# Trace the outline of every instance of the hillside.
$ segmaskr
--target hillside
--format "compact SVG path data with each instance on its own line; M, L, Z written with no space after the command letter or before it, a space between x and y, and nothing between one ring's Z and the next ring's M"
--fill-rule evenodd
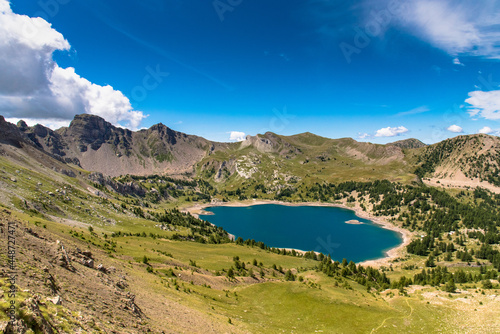
M480 186L488 188L497 192L500 186L500 138L495 136L480 134L477 135L458 136L424 148L417 155L418 168L416 170L416 174L423 178L428 178L431 182L449 185L464 186L469 186L473 187Z
M402 148L403 149L408 149L421 148L426 146L428 146L419 140L414 138L409 138L411 139L408 139L397 141L389 144Z
M386 179L408 183L416 180L402 150L398 147L390 145L381 145L359 142L349 138L337 139L326 138L307 133L290 136L282 136L271 133L267 133L263 135L248 136L246 140L226 150L222 150L204 158L198 165L197 172L205 179L212 180L222 187L237 187L242 184L261 184L272 191L294 186L298 183L312 184L318 182L340 182L348 180L366 181L380 179Z

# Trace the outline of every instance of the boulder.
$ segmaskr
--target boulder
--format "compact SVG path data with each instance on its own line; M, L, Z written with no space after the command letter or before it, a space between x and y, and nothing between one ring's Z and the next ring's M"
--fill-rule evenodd
M61 297L59 296L57 296L55 297L46 299L51 302L55 305L61 305L62 301Z

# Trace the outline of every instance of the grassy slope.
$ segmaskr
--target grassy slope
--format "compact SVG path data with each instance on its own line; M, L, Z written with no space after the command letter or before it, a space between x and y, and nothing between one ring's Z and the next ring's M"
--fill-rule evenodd
M246 246L228 245L212 245L139 237L114 237L116 253L109 250L109 244L104 236L118 231L158 233L154 222L133 216L129 210L121 210L121 196L104 200L89 193L86 185L79 180L58 174L34 164L19 165L0 157L4 195L3 203L10 209L26 210L24 198L31 208L33 203L45 204L53 215L93 225L96 233L91 236L86 225L68 226L33 212L29 215L13 211L14 216L29 227L50 237L53 241L60 240L70 248L90 249L100 261L125 273L129 286L128 290L136 295L136 301L148 318L144 325L156 330L164 329L168 332L290 332L305 332L316 330L326 332L395 332L450 332L455 329L468 327L471 332L484 332L484 328L499 328L492 315L499 311L492 291L484 295L472 288L452 298L432 288L414 292L408 297L398 295L397 291L389 291L381 295L367 293L365 288L351 281L347 281L349 288L344 287L346 280L338 281L311 270L315 263L310 260L279 255ZM233 256L237 256L257 273L259 268L249 264L255 259L263 264L265 279L242 277L230 280L215 273L233 266ZM79 323L77 314L68 309L72 304L56 307L46 302L46 318L61 321L61 328L74 328L86 325ZM271 269L273 264L298 271L304 282L284 282L282 274ZM31 271L41 271L36 262L26 257L20 265L24 269L22 283L28 282ZM62 298L73 299L69 291L77 289L80 283L75 275L75 279L61 282L66 288ZM389 277L396 278L403 274L409 276L419 270L405 271L395 264L395 272L388 272ZM148 273L142 259L146 255L154 273ZM421 266L423 258L411 257L408 262ZM54 190L65 188L69 201ZM177 278L167 276L167 269L173 269ZM6 268L6 257L1 257L1 267ZM28 298L28 293L19 293L19 299ZM103 328L109 328L113 325L102 323ZM197 267L190 266L190 260L195 261ZM80 237L72 236L76 230ZM161 232L168 236L174 232ZM177 233L188 234L184 229ZM467 302L459 301L467 296ZM17 182L9 181L14 176ZM2 250L6 247L2 239ZM62 316L70 318L63 321ZM106 222L103 217L113 222Z
M455 329L468 327L473 332L481 332L481 328L491 329L498 325L493 315L499 310L490 291L486 296L474 292L474 288L451 297L432 288L428 288L412 293L410 297L398 296L397 290L388 291L381 295L367 293L365 288L349 280L350 289L343 287L343 282L336 286L337 280L307 269L313 261L267 253L250 247L231 245L208 245L131 237L117 239L118 251L107 263L125 271L132 292L137 295L136 301L149 318L148 323L151 328L160 328L180 332L199 332L195 325L202 323L225 324L221 327L236 332L262 332L277 333L283 330L300 333L315 330L330 333L342 332L365 333L375 329L377 333L408 332L451 332ZM259 283L248 278L239 278L231 282L224 277L215 277L210 272L231 266L233 255L239 255L242 260L248 263L255 259L262 261L267 272L272 263L278 263L285 268L305 268L298 274L305 278L304 282L284 282L278 278ZM69 236L69 228L53 222L36 219L46 225L45 233L49 233L68 244L72 243L85 249L88 244ZM173 283L176 279L162 275L162 269L175 267L180 289L176 290ZM150 262L157 273L147 273L145 265L139 261L144 254L152 258ZM29 226L44 233L42 228L34 226L32 218L20 214L20 218L30 221ZM195 315L190 325L187 317L176 313L186 311ZM152 248L171 253L173 258L155 254ZM89 233L81 230L89 242L97 242L97 237L91 238ZM93 246L89 249L99 257L106 256ZM196 260L199 269L188 265L190 259ZM178 319L164 319L171 312L177 315ZM55 308L48 303L47 312L55 312ZM74 319L64 326L75 325ZM63 316L71 318L67 310ZM392 276L400 276L396 271ZM227 323L230 317L232 325ZM211 288L202 285L207 283ZM477 316L469 313L476 312Z
M239 145L234 145L226 151L220 151L202 160L198 167L198 174L202 174L201 166L211 161L227 161L231 159L243 161L248 161L248 156L257 157L260 163L255 165L259 171L252 176L252 181L256 183L271 184L269 181L275 170L279 171L278 183L282 183L285 175L297 176L308 184L326 181L335 183L349 180L366 181L381 179L409 183L415 179L411 169L404 159L396 159L392 161L387 161L392 155L386 151L385 146L358 142L351 139L328 139L308 133L291 136L276 136L278 144L274 147L276 152L266 153L259 152L255 147L250 146L240 149ZM240 185L242 179L232 176L224 186L230 189ZM300 153L278 154L289 146L300 149ZM245 166L240 168L246 170Z

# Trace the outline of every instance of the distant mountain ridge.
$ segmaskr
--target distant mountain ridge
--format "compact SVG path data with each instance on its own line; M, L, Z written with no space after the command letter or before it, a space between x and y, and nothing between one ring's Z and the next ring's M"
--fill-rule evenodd
M247 179L257 182L272 190L291 188L298 182L314 183L318 182L367 181L382 179L406 183L418 181L418 177L457 182L477 180L500 187L500 141L498 137L483 135L460 136L432 145L427 145L413 138L382 145L356 141L350 138L332 139L318 136L308 132L291 136L282 136L269 132L246 138L243 142L233 143L214 142L194 135L188 135L171 129L161 123L139 131L132 131L114 126L99 116L84 114L76 116L69 126L54 131L41 125L29 126L22 120L16 125L7 122L0 116L0 142L20 148L24 145L30 145L61 162L78 166L88 171L97 172L113 177L127 174L140 175L164 174L171 175L183 175L188 178L197 177L236 188Z
M193 172L193 166L203 157L218 149L225 148L225 144L213 142L197 136L188 135L173 130L160 123L148 129L135 132L114 126L100 117L94 115L85 114L77 115L68 127L64 127L54 131L41 125L29 127L22 120L18 124L18 130L35 145L44 151L49 153L63 161L76 164L87 170L100 172L112 176L127 174L137 174L142 175L158 173L179 174L187 172Z

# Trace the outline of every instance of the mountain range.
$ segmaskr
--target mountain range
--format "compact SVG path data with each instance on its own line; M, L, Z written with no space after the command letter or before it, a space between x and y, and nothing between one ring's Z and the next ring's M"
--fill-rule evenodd
M41 125L29 126L22 120L16 125L7 122L0 116L0 142L21 148L29 146L67 165L113 177L124 175L145 175L158 174L191 178L195 177L226 185L236 185L249 178L268 187L283 187L299 182L312 183L325 181L338 182L347 180L364 181L380 179L406 183L425 181L456 186L482 186L494 189L500 185L498 174L500 166L500 142L498 137L483 134L458 136L432 145L427 145L416 139L411 138L384 145L356 141L350 138L332 139L306 133L289 136L283 136L269 132L253 136L247 136L243 142L227 143L214 142L204 138L175 131L160 123L136 132L115 126L98 116L86 114L76 116L68 127L52 130Z

